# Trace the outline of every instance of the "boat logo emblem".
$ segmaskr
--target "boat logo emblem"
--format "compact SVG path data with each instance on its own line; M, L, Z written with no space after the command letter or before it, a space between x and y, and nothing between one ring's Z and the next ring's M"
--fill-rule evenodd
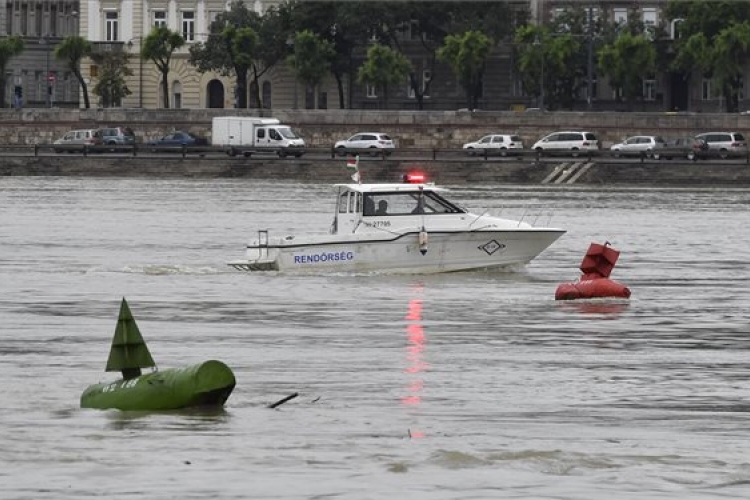
M478 247L478 248L483 250L489 255L491 255L498 251L506 248L506 245L499 243L495 240L491 240L485 244Z

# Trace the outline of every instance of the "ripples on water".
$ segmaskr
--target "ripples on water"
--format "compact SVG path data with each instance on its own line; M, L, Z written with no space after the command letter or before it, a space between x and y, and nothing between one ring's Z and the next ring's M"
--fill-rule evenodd
M552 224L570 231L526 269L427 276L242 274L227 267L258 228L287 233L328 230L333 208L329 186L242 180L183 181L5 178L0 185L0 358L4 372L0 444L0 498L110 498L548 498L563 499L638 498L745 498L750 496L748 373L748 278L746 222L750 193L746 190L629 189L495 186L454 187L452 197L475 211L527 217L553 213ZM239 382L224 411L145 414L78 410L78 397L88 384L116 378L103 372L121 296L126 296L157 363L168 368L216 357L230 364ZM554 302L556 284L578 278L577 267L589 243L607 240L623 252L613 275L634 291L630 301ZM265 406L295 391L301 396L272 411Z

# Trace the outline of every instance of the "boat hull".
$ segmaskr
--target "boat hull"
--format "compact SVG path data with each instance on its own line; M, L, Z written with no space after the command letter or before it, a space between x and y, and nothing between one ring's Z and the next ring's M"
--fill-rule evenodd
M300 242L248 248L248 259L228 263L239 270L248 271L267 270L290 271L324 271L367 272L376 271L402 273L436 273L511 266L527 264L558 239L566 231L554 229L525 229L517 230L449 231L428 233L426 238L417 231L401 234L387 238L358 237L320 242Z
M128 411L148 411L171 410L193 407L220 406L224 404L234 388L236 381L232 370L220 361L212 360L183 368L169 369L143 375L132 379L91 385L82 394L80 404L82 408L109 409L116 409Z

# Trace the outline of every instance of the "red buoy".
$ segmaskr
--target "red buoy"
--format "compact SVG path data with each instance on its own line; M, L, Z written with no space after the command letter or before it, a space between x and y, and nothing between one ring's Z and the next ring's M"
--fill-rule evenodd
M609 242L602 244L592 243L582 261L580 269L583 274L577 282L560 284L555 293L555 300L565 300L599 298L629 298L631 294L630 289L626 286L609 278L612 271L619 257L620 252L610 246Z

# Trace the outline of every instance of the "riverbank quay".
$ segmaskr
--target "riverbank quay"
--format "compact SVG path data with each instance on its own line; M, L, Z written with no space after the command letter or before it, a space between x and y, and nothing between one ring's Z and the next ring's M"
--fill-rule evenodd
M687 136L714 131L750 132L750 115L740 114L572 112L408 111L352 110L188 109L135 109L119 108L97 109L0 109L0 146L15 145L49 145L70 130L116 126L127 126L133 129L140 144L175 130L184 130L210 138L212 117L221 116L257 116L274 117L291 126L305 139L308 147L329 148L336 141L364 131L381 131L393 136L398 148L459 148L465 143L491 133L519 134L527 147L548 133L563 130L577 130L595 132L604 147L633 135L660 135L666 138Z
M412 172L424 173L429 181L445 185L480 184L561 185L641 186L710 187L750 187L750 166L737 160L675 161L634 161L628 162L599 159L564 159L520 160L516 159L460 160L428 160L363 158L359 165L363 182L401 182L404 174ZM95 155L75 156L0 157L0 176L29 176L155 178L235 178L324 183L346 183L351 182L344 160L326 158L274 159L187 156L181 157L158 155L130 157Z

